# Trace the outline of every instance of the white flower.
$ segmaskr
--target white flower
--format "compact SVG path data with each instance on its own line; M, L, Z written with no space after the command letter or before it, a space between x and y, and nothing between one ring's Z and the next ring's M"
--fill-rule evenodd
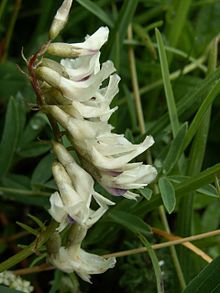
M48 67L44 66L38 68L37 71L38 76L42 78L49 84L54 87L58 89L62 92L63 96L71 101L75 100L80 101L89 101L96 93L100 87L101 83L112 74L115 70L113 63L110 61L106 61L108 62L103 63L101 70L97 73L88 77L88 79L83 80L79 81L75 81L64 77L54 70Z
M48 53L54 55L62 57L76 57L80 56L93 55L97 53L105 42L106 42L108 38L109 30L107 27L100 27L95 33L90 36L86 37L84 42L80 43L64 44L66 43L52 43L48 48Z
M71 228L70 234L69 245L67 248L62 246L56 254L50 254L49 260L53 265L63 271L68 273L75 272L84 280L91 283L90 278L90 274L100 274L104 272L110 268L113 268L116 262L115 258L112 257L107 259L103 257L89 253L85 252L80 246L82 241L85 236L87 231L81 227L76 225Z
M60 144L54 142L54 151L58 158L59 162L53 164L52 168L54 177L59 190L59 191L52 194L50 199L51 207L49 212L56 221L60 223L58 231L62 231L68 224L76 222L84 226L89 227L95 223L106 211L109 205L115 204L114 203L97 193L93 188L94 182L91 176L78 165L66 149ZM90 205L93 197L99 207L97 210L91 210Z
M92 158L94 165L100 168L110 170L116 170L123 167L127 163L134 158L146 150L153 145L154 141L151 136L147 136L143 142L139 144L133 144L127 140L124 136L112 133L105 133L105 134L97 136L96 142L92 146L91 152Z
M111 131L112 130L112 126L106 123L98 121L99 122L94 122L82 119L77 119L73 117L57 106L44 106L45 111L52 115L63 127L63 128L67 130L73 141L75 141L74 145L79 145L79 148L84 149L85 149L86 145L82 143L86 140L94 139L99 135L103 133L107 133Z

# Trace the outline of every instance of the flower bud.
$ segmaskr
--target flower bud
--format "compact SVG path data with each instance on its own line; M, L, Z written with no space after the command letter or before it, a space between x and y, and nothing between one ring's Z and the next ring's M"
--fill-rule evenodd
M60 57L65 58L69 58L78 57L84 53L83 49L77 48L71 45L72 44L60 43L53 43L48 46L47 53L49 53L51 55ZM86 55L92 55L92 53L88 54Z
M51 40L55 38L57 38L56 37L64 27L68 19L69 12L72 5L72 0L64 0L61 6L58 10L55 16L50 29L49 33L49 37Z

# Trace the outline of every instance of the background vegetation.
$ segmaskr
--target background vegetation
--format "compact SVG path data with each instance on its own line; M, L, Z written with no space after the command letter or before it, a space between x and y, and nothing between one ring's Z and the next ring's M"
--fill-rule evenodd
M111 253L146 246L149 252L118 257L116 267L102 275L94 276L92 285L85 284L73 274L67 275L57 270L43 271L46 260L45 238L42 229L49 224L50 218L47 212L49 196L56 187L51 175L51 163L53 158L48 141L52 138L52 132L46 117L37 110L35 97L27 77L18 68L26 70L21 54L22 46L27 59L47 40L47 33L54 15L62 1L48 0L29 1L25 0L1 0L0 7L0 129L2 134L0 145L0 194L1 198L0 215L1 234L0 243L1 261L14 256L0 265L0 270L12 269L31 281L35 287L35 292L133 292L165 292L172 293L181 292L188 285L184 292L220 292L219 265L219 236L207 237L213 234L207 233L204 238L194 242L195 247L171 246L154 251L150 244L163 243L168 240L174 240L173 234L183 237L212 231L219 235L220 205L220 192L218 175L220 170L219 134L220 112L220 70L218 66L218 44L220 25L220 1L201 0L75 0L68 23L63 32L60 41L71 42L82 41L85 35L93 33L100 26L107 25L111 31L108 43L102 48L102 60L112 59L121 78L120 92L112 103L120 108L113 116L111 122L115 128L115 132L124 133L133 142L140 142L147 133L153 135L156 143L147 154L138 159L154 163L159 173L157 181L148 188L139 191L142 195L138 203L119 198L117 206L113 208L91 229L84 243L85 249L100 254ZM213 259L216 259L198 276L199 272ZM31 268L39 265L34 274ZM27 246L35 239L30 250ZM20 254L16 255L20 248L24 249ZM197 279L189 283L196 275Z

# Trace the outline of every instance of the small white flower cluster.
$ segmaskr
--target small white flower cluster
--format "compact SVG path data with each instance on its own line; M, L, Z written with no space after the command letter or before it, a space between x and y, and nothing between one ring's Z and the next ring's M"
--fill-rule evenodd
M57 267L66 272L74 271L83 279L90 282L90 274L101 273L114 266L115 258L106 259L102 257L90 254L81 249L81 243L90 227L100 218L113 203L95 191L93 186L94 182L92 176L112 195L123 196L129 199L135 199L138 195L129 190L142 188L154 180L157 174L156 169L150 165L146 165L142 163L128 163L151 146L155 142L151 136L147 136L143 142L138 145L131 144L123 135L112 133L113 128L108 122L111 115L117 108L110 109L111 101L118 92L119 77L115 72L114 64L110 61L105 62L100 66L100 48L108 40L109 28L101 27L92 36L87 36L84 42L71 44L59 43L50 43L47 49L47 53L64 58L58 63L50 59L44 58L35 71L46 103L43 108L46 113L60 124L65 130L67 137L79 155L83 168L77 164L70 153L61 144L54 142L52 146L58 160L52 166L53 174L59 191L52 194L50 199L51 207L49 211L52 217L59 223L58 232L62 231L67 225L75 223L70 227L68 244L65 248L59 244L50 256L50 262ZM72 1L65 0L57 13L50 32L51 36L56 36L63 25L66 21ZM91 206L92 198L96 203L97 209L93 210ZM105 79L109 79L106 87L101 86ZM58 235L57 241L61 242Z
M9 271L5 271L0 273L0 284L2 284L10 288L15 288L13 289L19 290L23 292L28 293L33 292L34 289L30 282L21 278L21 277L15 275L13 272Z

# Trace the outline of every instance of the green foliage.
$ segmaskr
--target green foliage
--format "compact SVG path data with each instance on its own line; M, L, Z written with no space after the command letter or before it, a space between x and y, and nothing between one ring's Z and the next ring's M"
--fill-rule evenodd
M92 286L76 281L75 275L68 276L57 270L52 273L33 274L28 277L37 283L42 292L114 292L162 292L159 283L163 281L165 285L165 292L173 293L182 292L177 275L181 270L188 284L184 292L218 292L219 281L219 238L208 238L195 243L204 252L216 259L206 267L204 261L190 251L177 250L180 261L179 271L168 249L157 250L157 258L151 248L151 244L165 241L151 232L151 227L157 227L163 230L168 229L161 216L161 205L165 206L167 221L172 233L181 236L188 236L218 229L220 220L219 185L220 164L219 146L220 68L215 68L215 60L218 56L218 51L214 52L212 40L219 34L220 18L220 4L216 1L182 0L178 1L158 0L147 1L143 0L76 0L73 5L68 23L56 41L81 42L85 35L92 33L101 25L110 27L109 41L103 46L101 58L113 60L121 78L120 91L111 105L119 107L111 119L115 132L124 132L127 138L134 143L142 141L145 135L140 133L136 108L135 97L130 70L128 49L131 45L134 50L139 90L141 97L146 133L154 137L155 143L148 153L140 156L137 161L152 162L158 168L158 178L153 184L137 191L139 198L132 202L126 199L112 198L118 204L112 207L106 214L89 232L84 244L87 249L100 254L146 246L151 251L151 259L145 253L118 259L118 265L111 271L94 278ZM14 254L14 246L19 244L25 248L1 264L0 269L11 269L22 260L26 259L25 267L45 264L45 251L46 231L50 230L48 209L49 205L49 197L56 189L51 170L53 158L50 141L53 135L49 122L44 113L38 110L36 99L28 79L20 70L26 71L26 65L21 56L21 48L24 47L24 55L29 58L47 39L48 30L56 10L62 1L42 1L1 1L0 6L0 183L0 197L1 201L0 214L2 234L0 241L0 249L3 261ZM25 234L11 245L10 238L25 230ZM127 31L130 24L133 28L133 40L127 41ZM149 243L137 238L137 233L146 236ZM166 262L160 269L162 273L162 281L158 263L162 259ZM12 292L14 290L0 287L0 292ZM96 190L104 194L102 189L97 185ZM29 246L35 236L34 244Z
M220 266L219 268L220 257L217 257L212 263L207 266L194 278L183 292L184 293L188 293L195 292L195 293L199 292L203 293L207 292L211 292L215 293L219 292L219 288L220 284L219 279Z

